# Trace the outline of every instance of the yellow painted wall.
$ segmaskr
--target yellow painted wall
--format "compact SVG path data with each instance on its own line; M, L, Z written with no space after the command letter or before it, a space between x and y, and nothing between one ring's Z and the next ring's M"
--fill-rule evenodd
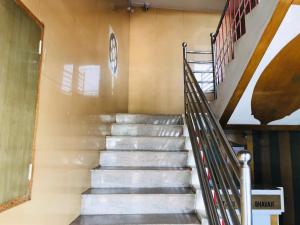
M33 181L32 200L0 214L0 224L11 225L68 225L80 212L80 194L90 186L90 169L98 164L99 149L104 148L104 136L110 127L100 121L96 122L87 119L89 115L122 112L128 112L128 106L131 112L155 113L179 113L183 112L182 73L182 54L181 43L186 40L193 49L209 49L209 33L214 30L218 21L219 15L182 12L171 10L151 10L147 13L137 10L132 14L130 25L128 13L123 10L112 10L111 4L114 0L66 0L62 1L46 0L22 0L44 24L45 29L43 61L39 96L37 138ZM119 47L119 68L118 75L114 78L110 73L108 67L108 50L109 24L117 35ZM89 66L98 67L100 72L92 70L91 75L99 78L99 87L92 97L78 85L83 73ZM102 135L93 135L96 131L101 131ZM129 27L132 32L129 37ZM124 0L116 0L120 3ZM130 79L128 88L129 72Z
M89 169L98 164L98 150L104 146L104 136L94 136L92 130L101 128L104 135L106 130L105 124L92 122L88 122L87 115L104 113L127 112L128 108L128 83L129 15L124 11L112 11L111 4L114 1L94 0L24 0L24 2L31 10L45 25L44 50L40 89L40 99L38 111L37 144L36 142L35 165L33 180L32 200L0 214L0 225L67 225L80 214L80 193L90 186L90 176ZM119 73L114 79L108 69L108 40L110 23L119 40ZM85 89L78 85L82 76L88 69L90 76L94 77L96 83ZM88 90L92 90L94 96L89 95Z
M172 113L183 113L183 94L182 49L181 45L183 41L186 41L192 50L210 50L210 33L215 31L220 15L216 14L197 13L171 10L166 10L152 9L146 13L141 10L137 10L131 15L130 24L130 36L129 97L129 111L136 113L161 113L165 114Z

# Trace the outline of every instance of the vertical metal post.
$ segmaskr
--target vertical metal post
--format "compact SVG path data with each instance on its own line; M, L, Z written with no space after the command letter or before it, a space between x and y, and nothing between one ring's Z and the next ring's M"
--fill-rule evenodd
M238 153L238 159L240 163L240 185L241 205L241 225L252 225L252 212L251 191L251 172L250 168L251 154L247 151L242 151Z
M217 97L217 85L216 80L215 65L215 60L214 45L214 34L212 33L210 34L211 40L211 44L212 60L212 66L213 78L214 94L214 98L216 101Z
M187 43L185 42L182 43L183 51L183 59L187 59Z
M185 86L186 82L185 80L186 75L185 64L185 60L187 60L187 43L185 42L182 43L183 51L183 74L184 90L184 108L186 113L186 103L187 105L186 100L186 84Z

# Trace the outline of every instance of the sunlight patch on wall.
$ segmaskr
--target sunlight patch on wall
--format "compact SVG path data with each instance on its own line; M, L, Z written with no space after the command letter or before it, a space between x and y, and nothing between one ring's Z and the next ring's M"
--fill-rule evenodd
M67 95L72 95L72 91L73 75L74 68L73 64L66 64L65 66L64 64L64 69L62 78L61 87L62 92Z
M100 79L101 73L100 66L98 65L85 65L79 67L78 82L78 87L77 85L78 93L85 96L99 96Z

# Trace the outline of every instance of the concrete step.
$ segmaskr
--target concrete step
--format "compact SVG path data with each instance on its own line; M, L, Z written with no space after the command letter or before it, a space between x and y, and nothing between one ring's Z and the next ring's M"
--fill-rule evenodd
M73 225L196 225L200 224L200 222L196 215L197 214L150 214L128 215L100 215L82 216L78 217L75 221L70 224Z
M107 150L100 152L100 159L99 161L101 166L105 166L134 167L187 167L188 151L139 151L135 150L131 151L117 151L115 150L111 151Z
M112 135L115 136L171 136L178 137L183 135L183 126L181 125L163 125L143 124L113 124L112 127Z
M82 200L81 215L119 214L161 214L184 213L193 213L195 208L195 192L190 188L102 188L100 189L90 189L82 194Z
M141 137L121 136L107 136L106 139L106 149L117 150L151 150L184 150L185 148L185 138L183 137Z
M85 117L79 117L78 120L80 121L84 120L83 121L91 123L101 123L101 124L105 123L109 124L117 122L116 121L116 115L114 114L97 114L95 115L89 115Z
M92 188L99 188L122 187L129 187L136 188L141 187L145 188L156 187L186 187L190 186L191 176L191 168L179 168L141 167L99 167L91 170L91 182Z
M156 115L138 114L117 114L116 117L116 121L117 123L134 124L156 124L175 125L179 125L183 124L182 116L180 115Z

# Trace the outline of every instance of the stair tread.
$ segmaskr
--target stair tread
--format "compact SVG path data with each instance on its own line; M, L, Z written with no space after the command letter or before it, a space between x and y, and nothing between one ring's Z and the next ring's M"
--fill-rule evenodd
M116 123L121 124L171 124L169 125L173 124L176 125L183 124L182 117L182 115L161 115L155 114L157 115L149 114L116 114Z
M141 150L137 149L136 150L134 149L123 149L125 150L121 149L103 149L105 150L100 150L100 153L107 152L111 152L109 153L116 152L138 152L155 153L181 153L179 152L183 153L187 153L190 151L188 150L151 150L139 149Z
M183 128L184 126L185 125L177 124L155 124L139 123L113 123L112 126L132 126L130 127L134 126L137 127L135 126L140 126L155 127L172 127Z
M99 164L103 166L117 166L124 167L131 166L136 167L134 166L149 167L183 167L188 165L187 161L188 157L188 152L180 151L176 152L162 151L131 151L102 151L100 154Z
M131 167L133 166L128 167L110 166L99 166L91 170L189 170L190 172L191 168L189 167Z
M133 116L146 116L157 117L164 116L162 117L167 116L165 117L172 116L170 117L176 116L174 117L179 116L183 116L180 114L157 114L141 113L118 113L115 115L120 116L118 115Z
M111 125L111 132L112 136L136 136L140 137L144 136L155 137L180 137L183 135L183 131L184 129L183 125L179 125L159 124L153 124L135 123L137 124L124 123L120 124L116 123Z
M195 194L195 192L192 188L188 187L179 188L177 187L170 187L166 188L91 188L84 192L83 195L93 195L112 194Z
M166 149L167 150L161 149L161 150L145 149L102 149L104 150L100 150L100 154L102 152L109 151L114 152L112 151L119 152L127 151L136 152L134 151L141 152L154 152L152 153L159 152L171 152L169 153L176 152L189 152L189 150L183 149L174 150L170 149L172 150Z
M105 137L108 138L113 138L118 139L122 138L135 139L146 139L144 138L151 139L175 139L173 140L181 139L185 139L185 137L183 136L132 136L128 135L118 136L109 135Z
M106 136L106 148L109 149L130 149L135 150L139 149L152 150L185 150L185 137L172 137L159 136L155 137L147 136Z
M184 224L200 224L198 217L194 214L150 214L128 215L101 215L81 216L79 217L70 225L124 225L129 224L127 225L141 224L139 225L145 224L149 225L150 224L179 224L183 225Z

